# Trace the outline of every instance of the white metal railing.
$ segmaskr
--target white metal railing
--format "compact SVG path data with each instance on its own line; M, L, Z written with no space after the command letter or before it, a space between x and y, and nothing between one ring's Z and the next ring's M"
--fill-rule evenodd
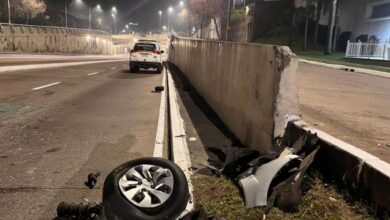
M389 42L376 43L372 43L352 42L348 41L347 46L346 53L345 57L350 58L369 59L386 60L390 60L389 54L390 46Z

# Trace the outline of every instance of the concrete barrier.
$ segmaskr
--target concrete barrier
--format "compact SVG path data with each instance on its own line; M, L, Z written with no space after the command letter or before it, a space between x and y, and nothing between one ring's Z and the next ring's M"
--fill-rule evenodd
M30 25L0 24L0 52L12 52L35 53L56 53L79 54L88 54L111 55L114 50L111 40L111 34L105 32L93 30L80 29L56 27L34 26Z
M299 122L291 123L287 126L284 144L291 146L299 137L299 136L307 131L318 134L319 140L320 150L317 155L313 166L320 171L326 181L335 181L340 185L348 188L351 194L357 197L370 201L373 204L378 216L385 212L390 212L390 164L370 154L336 138L320 130L310 126L302 121L297 121Z
M269 153L273 151L272 144L275 136L283 135L285 124L286 115L297 115L299 110L296 80L297 58L288 47L264 45L210 41L176 37L172 37L169 52L169 61L178 67L184 74L199 94L203 97L229 128L243 144L264 153Z

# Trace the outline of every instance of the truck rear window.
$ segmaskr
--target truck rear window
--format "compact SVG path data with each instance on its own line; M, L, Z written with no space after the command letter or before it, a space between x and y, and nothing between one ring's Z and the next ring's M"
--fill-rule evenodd
M134 46L134 50L139 51L154 51L156 50L156 46L153 44L138 44L140 43L137 44Z

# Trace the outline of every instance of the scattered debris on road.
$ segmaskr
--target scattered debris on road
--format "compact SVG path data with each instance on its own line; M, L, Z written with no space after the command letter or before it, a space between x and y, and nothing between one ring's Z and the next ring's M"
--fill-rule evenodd
M58 205L57 210L57 217L63 218L80 219L87 219L85 220L96 219L102 212L102 204L100 203L87 203L85 204L81 203L79 204L62 202Z
M98 173L90 173L87 178L88 178L86 182L85 181L85 185L91 189L93 189L95 186L97 182L98 177L100 176L100 172L96 172Z
M165 87L164 89L164 86L156 86L154 90L154 92L159 93L163 91L164 91Z

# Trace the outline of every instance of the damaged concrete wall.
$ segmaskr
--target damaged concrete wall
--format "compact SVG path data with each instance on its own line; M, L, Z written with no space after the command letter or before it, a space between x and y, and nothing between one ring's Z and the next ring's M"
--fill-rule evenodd
M209 41L184 38L173 37L170 48L169 61L176 65L184 74L198 92L208 103L243 144L264 153L269 153L273 150L272 145L273 137L283 134L286 115L297 115L299 111L296 79L297 59L288 47L265 45Z
M70 29L54 27L27 26L25 25L16 25L0 24L0 52L14 52L37 53L58 53L81 54L98 54L107 55L111 54L112 47L111 38L111 34L104 32L79 29Z

